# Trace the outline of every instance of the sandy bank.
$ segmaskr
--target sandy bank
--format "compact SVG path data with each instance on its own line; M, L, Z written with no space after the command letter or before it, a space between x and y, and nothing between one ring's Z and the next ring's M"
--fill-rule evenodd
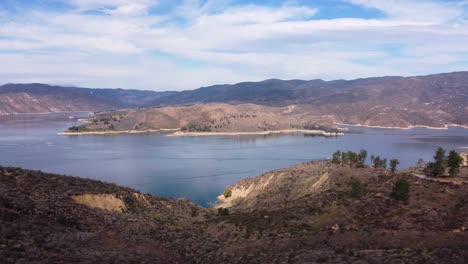
M352 124L338 123L334 123L337 125L349 126L358 127L374 128L391 129L406 129L423 128L441 130L446 130L451 126L456 127L460 127L468 129L468 126L456 124L449 124L445 125L442 127L434 127L419 125L405 127L401 127L381 126L372 126L360 124Z
M109 135L130 134L134 134L155 133L161 133L178 131L180 129L151 129L149 130L130 130L110 131L96 131L76 132L69 132L65 131L57 134L61 135L71 136L88 135Z
M320 130L315 130L293 129L288 129L284 130L275 130L263 131L241 132L184 132L178 131L166 136L227 136L250 135L261 135L282 134L299 133L316 135L329 136L340 136L344 133L331 133Z

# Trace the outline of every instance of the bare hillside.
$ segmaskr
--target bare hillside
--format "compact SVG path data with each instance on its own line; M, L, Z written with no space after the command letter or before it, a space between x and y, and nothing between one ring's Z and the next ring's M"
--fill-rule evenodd
M12 168L0 167L0 258L3 263L306 263L465 263L468 258L468 185L433 181L418 178L404 172L393 175L381 169L351 167L323 161L306 163L270 172L255 178L244 180L232 186L231 196L225 199L229 204L227 209L202 208L184 199L168 199L143 194L131 189L97 181ZM395 183L405 179L409 185L409 197L405 202L393 197ZM353 187L358 181L360 188Z
M325 131L337 132L332 120L329 116L315 115L313 111L305 107L296 106L276 107L265 106L250 104L240 104L236 105L224 104L204 104L200 105L152 108L137 110L128 110L100 113L87 120L87 124L79 128L74 132L97 131L156 130L159 129L179 129L183 132L248 132L278 130L292 129L327 130Z

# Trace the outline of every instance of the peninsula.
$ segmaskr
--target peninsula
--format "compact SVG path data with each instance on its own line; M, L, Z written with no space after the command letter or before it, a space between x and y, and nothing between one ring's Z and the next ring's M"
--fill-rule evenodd
M461 177L462 182L438 181L417 177L410 171L391 171L359 165L354 167L351 154L346 160L309 162L266 173L255 178L243 180L225 190L216 208L203 208L183 198L164 198L140 193L136 190L98 181L0 166L0 258L6 263L38 261L42 263L60 262L73 263L261 263L335 263L366 262L455 263L468 257L467 207L468 185Z

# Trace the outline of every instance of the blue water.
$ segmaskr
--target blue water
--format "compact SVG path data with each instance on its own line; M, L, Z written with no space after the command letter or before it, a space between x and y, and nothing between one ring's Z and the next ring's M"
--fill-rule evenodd
M334 138L314 137L301 135L267 136L251 136L175 137L153 134L102 136L62 136L56 134L70 126L78 124L76 118L70 119L69 115L76 117L84 114L77 114L28 115L0 118L0 164L4 166L14 166L51 172L97 179L134 188L146 193L169 197L186 197L204 206L215 200L225 187L243 178L252 177L271 170L285 167L306 161L329 158L336 149L358 151L366 148L369 153L390 159L397 158L401 161L400 168L413 166L419 158L430 160L437 147L462 151L459 147L468 146L468 129L451 127L447 130L433 130L421 128L406 130L372 129L368 128L352 128L345 136Z

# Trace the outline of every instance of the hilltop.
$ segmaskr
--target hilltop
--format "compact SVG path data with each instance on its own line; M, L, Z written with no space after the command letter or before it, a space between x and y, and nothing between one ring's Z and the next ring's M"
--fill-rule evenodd
M217 206L229 208L202 208L185 199L168 199L140 193L131 189L97 181L15 168L0 168L0 257L4 263L46 263L55 262L78 263L272 263L352 263L356 262L379 263L465 263L468 256L468 184L458 184L420 179L404 171L392 176L388 171L366 167L358 168L322 161L304 163L286 169L276 170L254 178L243 180L230 187L231 194ZM409 183L409 200L401 201L392 197L395 183L402 178ZM359 182L361 187L354 189L355 182Z
M447 124L453 124L468 125L468 108L466 104L468 100L468 72L455 72L423 76L405 77L392 76L386 77L365 78L353 80L344 80L324 81L319 79L310 81L298 80L283 80L273 79L260 82L247 82L230 85L217 85L194 90L181 92L155 100L154 105L166 105L189 104L217 102L240 103L246 102L265 105L278 106L284 106L293 104L310 106L317 115L332 115L338 123L357 124L372 126L406 127L418 125L437 127L441 127Z
M190 135L232 133L270 133L281 131L298 131L308 133L318 132L333 133L340 133L341 130L337 128L329 116L314 115L313 111L305 107L296 106L278 107L273 107L250 104L242 104L234 105L217 103L188 106L179 106L115 111L99 113L86 120L84 125L70 128L68 134L74 134L100 132L106 133L123 132L136 132L169 130L178 131L178 135Z
M98 111L125 108L134 108L147 106L151 105L152 101L164 96L172 94L174 92L160 92L136 90L112 89L98 89L56 86L36 83L30 84L6 84L0 87L0 115L16 114L35 113L67 112L88 111Z
M80 110L93 111L128 108L175 106L215 103L242 104L250 103L259 105L281 107L292 105L300 105L310 108L315 116L329 115L338 123L355 124L371 126L403 127L420 126L442 127L448 124L468 125L468 108L466 104L468 100L468 72L454 72L423 76L403 77L393 76L329 81L319 80L284 80L272 79L259 82L245 82L229 85L217 85L179 92L164 92L112 89L89 89L51 86L40 84L8 84L0 87L0 114L76 111Z

